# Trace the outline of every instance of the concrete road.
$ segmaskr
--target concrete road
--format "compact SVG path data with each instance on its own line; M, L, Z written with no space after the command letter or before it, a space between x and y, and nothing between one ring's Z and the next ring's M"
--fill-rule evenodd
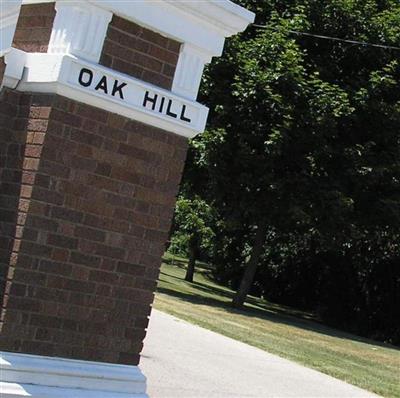
M149 398L220 398L255 397L259 398L270 397L316 397L320 398L335 397L345 398L356 397L375 397L377 396L328 376L250 346L190 324L153 309L141 361L140 366L147 379Z

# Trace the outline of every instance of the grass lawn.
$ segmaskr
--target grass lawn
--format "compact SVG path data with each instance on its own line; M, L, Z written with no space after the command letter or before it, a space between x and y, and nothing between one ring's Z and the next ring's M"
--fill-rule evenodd
M303 313L286 307L268 303L263 300L251 297L243 311L235 310L228 305L234 292L209 280L206 268L198 268L195 277L194 284L183 281L185 261L174 258L173 263L162 265L154 307L177 317L232 338L249 344L269 352L294 361L375 393L388 397L400 397L400 349L379 343L324 326L313 320L312 314Z

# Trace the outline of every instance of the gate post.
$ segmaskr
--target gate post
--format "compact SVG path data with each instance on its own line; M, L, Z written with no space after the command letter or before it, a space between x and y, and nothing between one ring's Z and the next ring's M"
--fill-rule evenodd
M55 2L29 0L21 8L12 46L2 53L5 62L0 61L0 72L4 72L0 102L0 154L1 158L0 191L0 297L2 304L0 323L1 377L0 390L3 397L145 397L145 378L137 367L144 337L185 158L188 139L204 130L208 109L195 101L204 65L222 52L225 38L242 30L255 18L253 14L227 0L205 0L201 2L91 0L74 2L63 0Z

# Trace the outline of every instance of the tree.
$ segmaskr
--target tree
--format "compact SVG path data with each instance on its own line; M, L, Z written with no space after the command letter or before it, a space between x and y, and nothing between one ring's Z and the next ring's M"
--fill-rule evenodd
M176 226L177 232L173 238L180 241L180 245L186 246L187 253L189 258L187 270L185 277L185 281L193 282L196 261L198 257L200 249L208 247L214 235L214 233L211 227L213 218L212 208L203 200L197 197L193 199L188 199L180 197L177 201L174 220Z
M235 225L244 225L248 232L242 250L251 248L240 269L243 275L243 281L233 305L241 306L260 264L267 246L261 236L261 231L283 236L290 234L299 236L292 241L312 245L315 258L324 251L346 256L353 250L350 260L354 267L362 247L377 248L373 240L385 235L393 244L397 240L396 226L399 220L399 131L400 71L398 55L395 51L294 35L290 31L305 31L331 36L400 46L400 4L393 0L382 1L368 0L361 1L337 0L328 3L313 1L247 1L241 3L256 10L259 24L266 25L265 29L250 28L244 34L229 41L224 56L210 67L204 80L202 98L210 107L209 130L193 142L185 175L185 182L191 190L214 204L224 219ZM359 264L367 265L367 257Z

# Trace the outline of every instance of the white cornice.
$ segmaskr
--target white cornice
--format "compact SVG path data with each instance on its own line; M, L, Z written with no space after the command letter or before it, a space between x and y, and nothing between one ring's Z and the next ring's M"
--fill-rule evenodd
M220 29L224 36L224 37L228 37L244 30L248 24L254 21L254 13L230 1L212 0L195 1L187 0L165 0L170 4L200 18L205 21Z
M1 83L1 88L3 85L13 89L16 88L22 76L26 61L26 53L18 49L12 48L11 47L10 51L6 52L4 57L5 65L6 65L2 82Z
M8 398L42 398L46 397L69 398L75 397L84 398L148 398L145 392L146 386L146 379L137 366L123 365L47 357L6 352L0 352L0 367L1 371L0 392L1 397Z
M71 54L86 60L94 62L99 61L109 23L112 18L112 13L98 7L94 6L87 2L81 2L78 4L71 2L57 1L55 7L56 11L56 15L53 26L48 51L48 53L57 54Z
M181 46L179 58L176 68L173 82L172 91L177 94L189 99L194 100L196 99L202 77L204 66L211 61L211 57L197 48L186 43Z
M137 23L161 34L174 39L182 43L188 43L198 48L212 56L219 56L222 52L225 38L244 30L248 24L254 21L255 14L243 8L228 0L204 0L200 1L186 0L96 0L76 0L77 5L87 1L126 19ZM52 2L48 0L23 0L23 4ZM63 1L71 3L71 0L58 0Z

